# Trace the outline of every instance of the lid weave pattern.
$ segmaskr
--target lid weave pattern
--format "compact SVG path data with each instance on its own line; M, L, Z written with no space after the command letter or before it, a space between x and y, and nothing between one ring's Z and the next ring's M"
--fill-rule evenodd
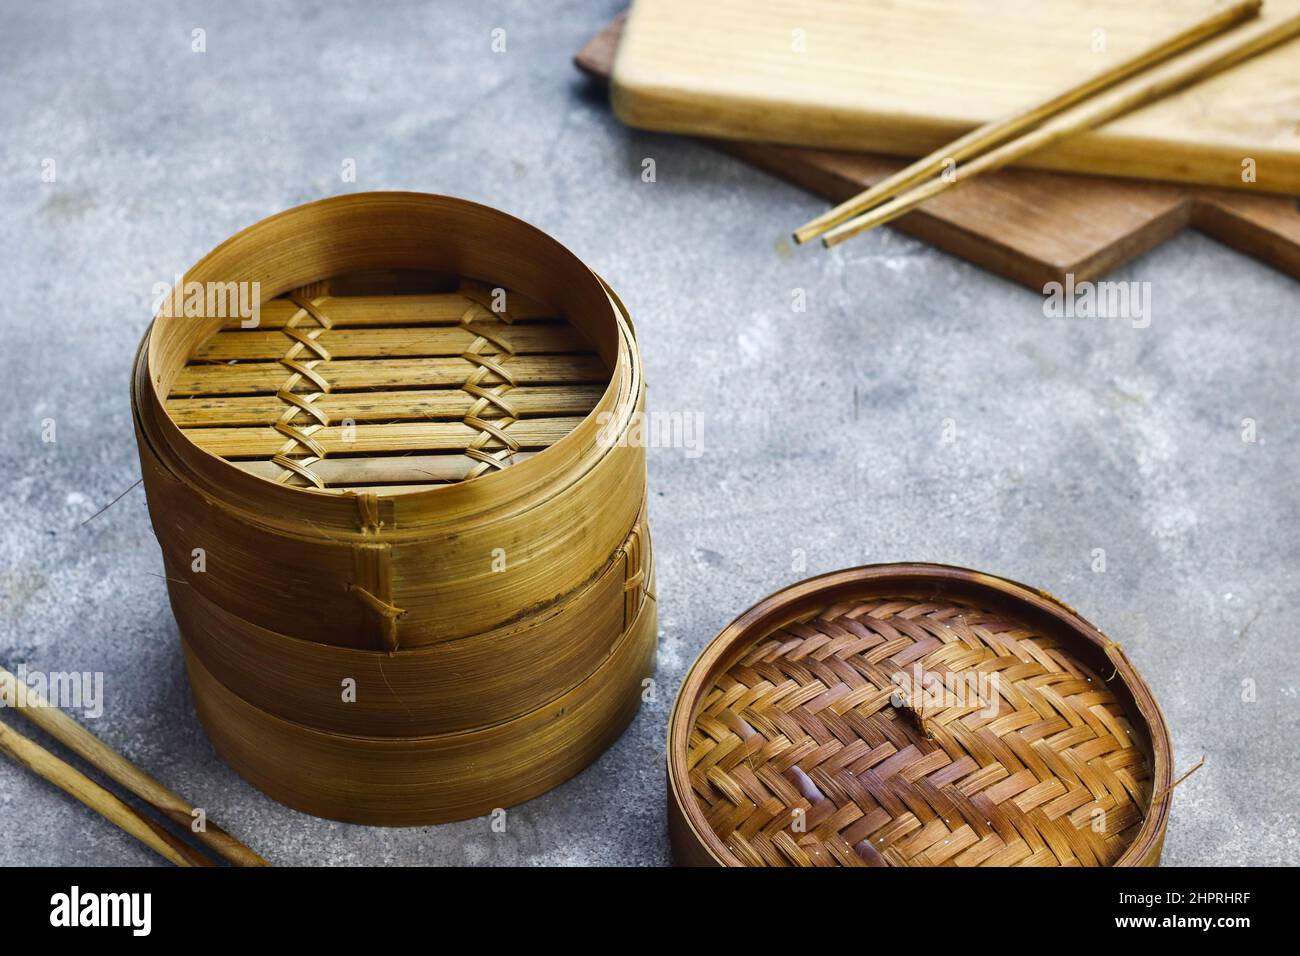
M1105 679L1082 664L1060 642L1005 616L956 601L901 597L834 606L768 634L718 677L703 701L691 731L688 760L692 793L718 838L746 865L992 865L1112 865L1134 839L1150 802L1151 766Z

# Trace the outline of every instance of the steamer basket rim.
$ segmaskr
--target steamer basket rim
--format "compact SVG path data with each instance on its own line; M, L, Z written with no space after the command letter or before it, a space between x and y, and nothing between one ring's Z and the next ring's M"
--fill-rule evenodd
M485 204L454 196L405 190L340 193L283 209L244 227L220 242L184 272L182 283L231 246L290 218L310 214L312 210L373 202L456 207L497 220L505 228L518 229L572 265L576 277L591 284L586 294L600 297L610 308L614 359L605 361L611 372L600 399L575 430L523 461L470 479L418 491L379 495L380 500L413 511L453 496L472 493L487 499L503 484L525 486L547 476L549 467L563 455L570 454L585 440L601 413L617 414L618 432L625 430L638 405L644 385L633 323L629 311L609 285L563 244L529 222ZM137 422L153 445L181 449L234 482L254 483L259 492L274 496L287 495L300 504L310 502L309 494L325 505L348 501L352 495L281 483L242 471L230 462L197 446L174 422L164 409L167 396L161 393L162 378L154 372L160 320L169 318L158 312L145 330L133 369L133 403L148 404L150 414L137 414ZM572 475L575 481L586 471L585 467Z

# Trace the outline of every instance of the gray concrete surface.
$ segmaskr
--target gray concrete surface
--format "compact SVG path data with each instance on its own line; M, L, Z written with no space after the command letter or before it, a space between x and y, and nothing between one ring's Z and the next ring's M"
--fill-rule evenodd
M803 575L876 560L923 559L985 568L1056 592L1124 644L1166 711L1181 768L1206 755L1206 766L1178 791L1164 855L1167 864L1296 862L1300 795L1300 684L1295 625L1300 576L1297 284L1203 237L1188 233L1122 270L1116 278L1151 282L1152 324L1043 317L1042 298L887 229L827 252L789 249L786 232L824 207L821 201L690 141L624 130L569 65L570 55L622 0L556 4L5 3L0 13L0 372L6 409L1 419L0 661L35 669L105 671L106 709L93 730L280 864L664 864L664 737L668 708L686 667L717 629L762 595ZM81 525L139 477L126 395L129 360L149 317L150 293L232 232L286 206L346 190L385 187L455 193L507 209L554 234L613 282L638 319L654 410L703 414L704 455L653 449L649 467L661 603L660 698L595 766L560 788L511 812L506 834L492 834L486 819L405 831L321 822L282 808L244 783L211 751L192 708L141 490ZM148 864L152 855L30 774L0 763L0 864ZM490 30L506 29L507 52L491 53ZM191 53L192 29L206 29L207 53ZM656 159L657 183L640 180L644 157ZM340 183L341 163L356 160L357 183ZM808 311L792 313L792 290L805 289ZM1241 440L1245 418L1257 421L1258 442ZM1093 548L1106 549L1107 571L1092 571ZM57 441L42 443L43 420L55 420ZM41 181L46 158L55 160L56 181Z

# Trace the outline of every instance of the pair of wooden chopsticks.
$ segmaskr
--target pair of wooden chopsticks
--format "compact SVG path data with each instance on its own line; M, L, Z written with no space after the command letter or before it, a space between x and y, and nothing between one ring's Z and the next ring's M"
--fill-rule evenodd
M1028 109L977 128L799 228L793 238L800 244L820 236L827 247L890 221L935 196L984 172L994 170L1030 153L1095 126L1239 62L1300 33L1300 15L1241 28L1178 57L1172 56L1260 13L1261 0L1236 0L1149 48L1080 84ZM948 169L956 176L941 176Z
M178 866L214 866L214 862L157 822L140 813L72 766L0 721L0 751L57 786ZM187 802L115 752L60 709L55 708L27 687L19 688L16 678L0 665L0 690L9 701L23 704L12 708L113 780L145 802L159 814L188 831L192 829L195 810ZM207 821L205 828L195 833L196 838L230 863L239 866L268 866L268 862L220 828Z

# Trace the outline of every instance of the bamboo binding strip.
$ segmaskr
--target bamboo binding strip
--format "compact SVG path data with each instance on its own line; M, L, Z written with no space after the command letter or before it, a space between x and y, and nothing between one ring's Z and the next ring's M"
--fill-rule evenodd
M505 214L461 200L410 193L369 193L336 197L285 211L230 238L196 265L156 318L136 358L133 408L144 483L200 714L220 752L253 783L301 810L358 822L431 823L524 799L568 777L608 744L640 703L640 682L654 649L653 567L645 518L645 448L631 436L644 406L644 383L631 319L613 292L556 241ZM202 293L209 288L257 291L257 314L219 312ZM569 705L604 721L560 718Z
M794 585L760 602L732 623L708 646L687 675L671 718L668 749L670 834L678 863L730 866L1069 865L1156 865L1171 801L1172 754L1168 731L1151 693L1116 644L1054 599L1017 584L964 569L935 565L880 565L833 573ZM916 686L916 669L948 687L952 697L923 693ZM984 698L962 697L956 686L979 688L979 677L990 678ZM895 683L899 671L912 675L912 684Z

